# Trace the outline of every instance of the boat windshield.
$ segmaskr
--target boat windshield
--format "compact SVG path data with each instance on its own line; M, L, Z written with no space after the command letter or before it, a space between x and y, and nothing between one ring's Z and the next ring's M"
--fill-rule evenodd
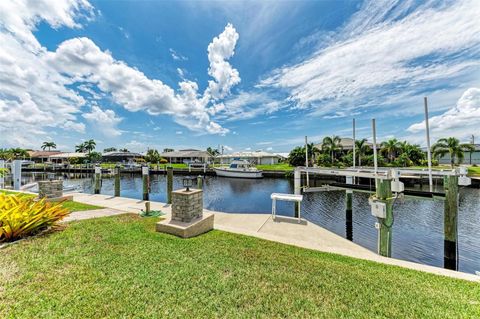
M231 163L229 167L232 168L249 168L250 166L250 164L248 163L237 162L235 163Z

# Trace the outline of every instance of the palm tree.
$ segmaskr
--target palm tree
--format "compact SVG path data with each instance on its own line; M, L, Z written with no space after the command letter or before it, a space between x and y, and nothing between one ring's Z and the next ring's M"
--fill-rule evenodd
M0 149L0 159L6 160L10 160L11 158L11 154L10 150L6 149L7 148L3 149L4 148Z
M212 155L213 157L217 157L215 156L220 155L220 153L218 149L215 149L211 147L208 147L206 151Z
M56 142L55 144L52 140L52 142L43 142L42 147L41 145L42 150L46 150L44 149L48 148L48 152L49 150L50 152L51 148L56 149Z
M387 154L390 162L393 162L397 154L400 150L400 144L398 140L394 138L387 141L382 142L381 145L381 151Z
M11 155L11 159L17 159L29 157L29 154L27 150L20 148L11 148L9 151L9 152Z
M301 147L302 146L298 146L293 149L289 154L288 159L288 163L293 166L301 166L305 165L306 161L305 155L305 146ZM318 149L315 147L313 143L309 143L311 144L307 144L307 147L309 162L312 162L314 158L315 153L318 153Z
M91 139L89 140L84 142L85 150L87 150L89 154L95 149L96 143L93 139Z
M358 165L361 166L361 158L366 155L366 154L370 149L369 145L365 143L367 143L367 139L365 137L364 139L358 140L355 141L356 155L358 155Z
M406 141L402 141L404 142L399 142L399 149L401 153L402 154L406 154L403 156L405 156L411 161L416 164L420 164L421 160L425 159L425 154L422 150L419 144L411 144Z
M434 157L442 157L449 153L451 166L453 168L456 161L457 158L457 163L462 163L464 156L464 152L470 152L474 151L474 146L471 144L461 143L457 138L451 137L446 138L441 138L432 146L432 150Z
M153 149L149 149L146 154L145 157L146 161L151 163L155 163L160 161L161 157L158 151L159 150Z
M342 150L341 139L339 136L334 136L330 137L328 136L323 139L321 149L322 147L322 151L328 152L331 156L332 162L333 165L335 159L335 155L336 151L338 151Z
M81 144L75 146L75 152L80 153L84 153L86 150L85 143L81 143Z

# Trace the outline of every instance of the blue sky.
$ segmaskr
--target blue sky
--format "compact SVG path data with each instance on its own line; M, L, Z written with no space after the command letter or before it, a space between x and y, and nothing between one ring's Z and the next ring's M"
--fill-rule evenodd
M0 39L5 45L0 48L0 68L7 71L0 75L0 147L20 146L38 148L43 141L54 140L62 150L72 150L75 144L90 138L97 140L99 150L112 146L144 151L148 148L202 148L224 144L226 150L264 150L284 153L301 143L305 134L315 143L324 135L351 136L351 121L354 116L357 122L357 136L371 138L370 120L376 117L379 139L394 137L424 144L423 96L429 97L433 138L453 135L466 140L480 128L480 25L476 20L480 14L479 1L253 1L249 2L229 1L25 1L3 1L0 5Z

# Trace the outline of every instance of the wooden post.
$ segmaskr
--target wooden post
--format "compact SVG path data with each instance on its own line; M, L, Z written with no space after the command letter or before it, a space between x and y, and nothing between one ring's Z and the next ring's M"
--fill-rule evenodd
M142 175L143 193L143 200L149 200L149 167L147 166L143 166L142 169Z
M94 182L94 194L100 194L101 186L101 167L97 167L99 166L95 167Z
M173 167L168 167L167 170L167 203L170 204L172 203L172 194L171 196L173 189Z
M458 204L458 176L444 176L445 201L444 208L444 268L456 270L457 268L457 226Z
M378 253L382 256L391 257L392 228L393 224L393 201L391 187L391 179L379 179L377 182L376 195L377 199L382 202L386 203L386 218L378 218L379 227L379 231L378 236L379 236L378 245Z
M115 170L114 191L114 196L119 197L120 195L120 166L116 166L114 172Z
M202 189L203 187L203 179L201 175L197 176L197 187L198 189Z
M294 173L294 194L296 195L300 195L301 193L301 172L299 168L295 168ZM297 218L298 218L299 214L299 209L298 205L294 205L294 217Z
M146 203L145 201L145 212L148 214L150 212L151 208L151 204L148 200Z
M346 237L347 239L352 241L353 239L353 222L352 199L353 191L351 190L346 190L346 198L345 202L346 212Z

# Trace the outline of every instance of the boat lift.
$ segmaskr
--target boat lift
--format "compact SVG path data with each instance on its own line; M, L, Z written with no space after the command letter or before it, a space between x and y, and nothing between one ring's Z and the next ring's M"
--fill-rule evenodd
M471 184L471 180L467 175L467 167L461 167L449 170L420 170L397 168L380 168L368 169L358 168L336 169L309 167L296 167L294 173L294 195L300 195L304 192L339 190L346 190L346 212L351 221L352 203L352 190L366 191L374 194L369 199L372 215L378 219L374 226L378 231L378 253L383 256L391 257L392 228L394 220L393 207L395 200L401 196L430 197L440 197L445 201L444 210L444 267L451 269L458 269L458 251L457 247L458 230L458 201L459 186L467 186ZM404 185L401 179L428 175L443 178L444 193L429 191L405 190ZM342 176L346 178L346 184L332 183L319 187L302 186L302 174L309 175L316 174L330 176ZM375 189L365 185L353 184L354 177L370 178L375 180Z
M405 192L403 184L400 180L402 178L421 177L428 175L439 177L452 176L458 176L458 186L467 186L471 184L471 180L467 175L467 167L461 167L450 170L433 170L429 172L424 170L407 169L399 168L380 168L376 169L364 168L356 168L336 169L309 167L296 167L294 173L294 194L301 194L301 191L308 192L322 191L325 190L356 189L358 185L352 184L352 179L356 177L367 178L378 180L391 180L391 186L392 192L398 193ZM319 187L310 187L308 180L305 186L301 186L301 176L302 172L306 175L316 174L330 176L345 176L349 181L343 185L336 183ZM417 192L420 194L430 194L440 195L436 192L431 191L429 192ZM415 191L409 191L409 194L415 196Z

